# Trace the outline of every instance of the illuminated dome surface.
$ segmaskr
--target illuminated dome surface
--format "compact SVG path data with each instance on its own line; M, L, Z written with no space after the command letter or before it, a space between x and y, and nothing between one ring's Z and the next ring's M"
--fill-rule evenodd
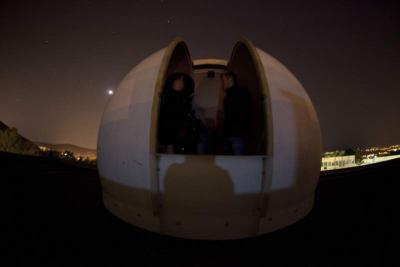
M245 39L237 42L229 60L211 59L192 60L186 43L178 37L166 47L150 55L131 70L122 81L109 102L103 114L98 139L98 168L101 181L105 206L114 215L135 226L159 233L183 238L216 240L246 238L267 233L290 225L307 215L313 206L314 194L318 182L321 160L321 134L316 112L303 86L283 64ZM157 143L157 131L159 112L159 99L166 77L173 72L183 72L193 77L196 82L194 104L204 110L204 118L212 121L215 117L218 94L219 79L209 79L206 74L210 71L217 73L226 69L234 71L239 76L239 83L249 88L253 101L252 141L249 145L250 153L243 156L221 155L199 155L165 154L160 152Z

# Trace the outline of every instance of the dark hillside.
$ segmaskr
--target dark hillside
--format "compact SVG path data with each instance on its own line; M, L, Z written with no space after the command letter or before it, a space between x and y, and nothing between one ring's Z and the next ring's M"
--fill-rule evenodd
M29 155L39 155L40 151L39 147L31 141L24 137L19 134L16 128L12 127L10 128L5 124L0 121L0 151L8 152L13 153Z

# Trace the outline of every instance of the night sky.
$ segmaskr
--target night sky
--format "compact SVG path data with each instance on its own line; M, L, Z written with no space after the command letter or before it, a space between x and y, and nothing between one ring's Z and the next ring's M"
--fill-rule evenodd
M132 67L153 52L167 45L173 37L182 36L188 43L193 58L228 58L236 40L243 36L249 38L257 46L283 62L296 76L307 90L317 110L322 130L325 150L339 149L348 147L399 144L400 138L400 5L393 1L332 1L331 5L323 1L215 1L171 1L167 0L147 1L67 1L66 5L59 1L1 1L0 8L0 120L11 126L17 127L20 133L32 140L54 143L69 143L91 148L96 146L98 128L102 112L108 99L107 90L116 88L119 82Z

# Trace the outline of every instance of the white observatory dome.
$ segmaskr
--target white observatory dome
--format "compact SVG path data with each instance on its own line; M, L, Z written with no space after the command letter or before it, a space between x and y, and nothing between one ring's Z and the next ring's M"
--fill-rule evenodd
M116 216L131 224L157 233L184 238L216 240L244 238L264 234L290 225L307 215L313 207L314 194L319 177L322 149L320 128L316 112L303 86L283 64L265 52L257 48L248 40L240 40L235 45L229 61L217 59L202 59L192 61L187 45L182 39L176 38L166 47L149 56L132 69L122 81L109 102L103 114L98 139L98 167L103 193L103 198L106 208ZM248 154L241 156L217 153L212 155L196 154L167 154L160 151L157 139L160 97L167 75L176 72L182 72L192 77L195 82L193 104L200 119L214 123L220 100L220 80L216 74L227 70L234 71L238 77L238 83L249 88L252 101L252 127Z

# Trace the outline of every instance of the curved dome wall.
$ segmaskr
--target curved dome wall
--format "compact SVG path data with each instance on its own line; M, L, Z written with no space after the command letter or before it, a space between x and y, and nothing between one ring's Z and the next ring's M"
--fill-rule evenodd
M105 109L99 131L98 146L98 168L102 185L104 202L108 210L129 223L148 230L178 237L202 239L233 239L259 235L290 225L305 216L312 209L314 193L319 175L321 156L321 137L317 115L305 90L294 76L281 63L246 40L237 43L227 67L242 71L239 66L241 50L247 50L258 78L257 84L264 103L259 109L265 128L264 152L257 155L239 156L217 155L172 155L156 153L156 134L159 98L166 75L178 71L193 75L192 61L185 42L177 38L167 47L149 56L130 71L121 83ZM224 62L211 58L211 62ZM208 60L200 60L202 65Z

